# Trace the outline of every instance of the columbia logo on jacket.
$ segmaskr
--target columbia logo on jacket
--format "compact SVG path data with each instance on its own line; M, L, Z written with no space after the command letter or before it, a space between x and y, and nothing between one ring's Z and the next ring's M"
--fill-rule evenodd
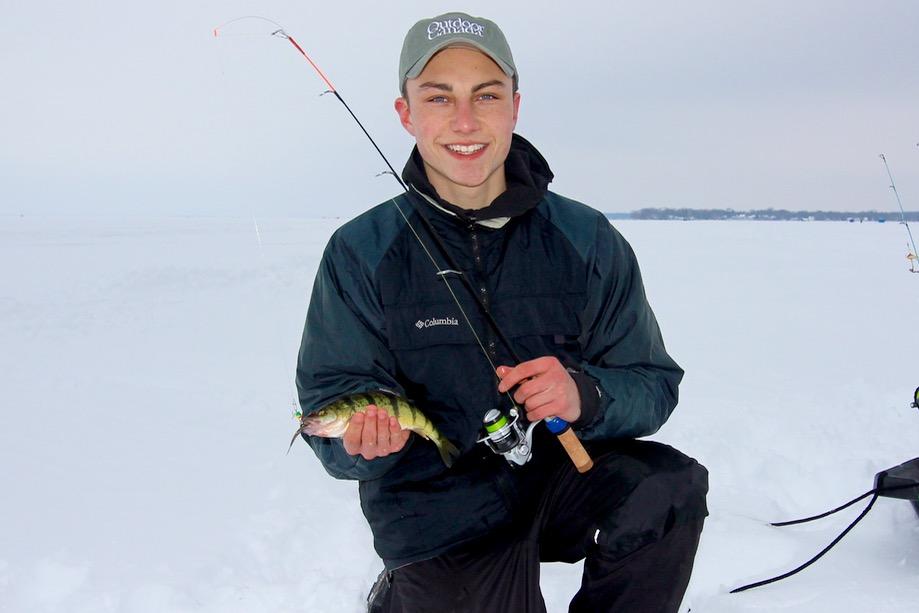
M459 324L458 319L451 317L444 318L432 318L423 320L419 320L415 323L415 327L419 329L419 330L435 326L441 326L445 325L452 326L458 326Z

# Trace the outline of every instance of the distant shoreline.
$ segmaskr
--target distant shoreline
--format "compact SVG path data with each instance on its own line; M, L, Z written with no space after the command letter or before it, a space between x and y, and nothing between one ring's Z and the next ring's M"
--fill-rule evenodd
M706 220L729 221L736 220L753 221L832 221L855 222L900 222L902 216L897 212L862 211L856 212L814 211L791 211L783 209L769 209L742 211L730 209L644 208L630 213L605 213L608 219L657 220L672 220L683 221ZM905 212L905 221L919 221L919 212Z

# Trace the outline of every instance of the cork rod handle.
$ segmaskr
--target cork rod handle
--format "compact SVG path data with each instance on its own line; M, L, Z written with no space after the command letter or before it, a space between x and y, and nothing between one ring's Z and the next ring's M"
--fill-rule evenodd
M593 461L584 447L573 431L569 428L557 435L559 440L580 474L590 470L593 465Z
M579 473L584 473L590 470L593 465L592 459L571 428L569 423L557 417L550 417L545 420L546 427L553 433L556 434L560 442L574 464Z

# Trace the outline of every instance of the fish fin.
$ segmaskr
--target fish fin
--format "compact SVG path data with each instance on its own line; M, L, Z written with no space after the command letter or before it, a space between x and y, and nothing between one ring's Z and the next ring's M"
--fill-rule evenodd
M444 463L449 469L454 464L455 460L459 457L460 453L459 449L446 438L441 437L437 448Z
M301 426L294 434L291 440L287 453L289 456L290 449L291 451L292 446L297 439L303 433L303 429Z

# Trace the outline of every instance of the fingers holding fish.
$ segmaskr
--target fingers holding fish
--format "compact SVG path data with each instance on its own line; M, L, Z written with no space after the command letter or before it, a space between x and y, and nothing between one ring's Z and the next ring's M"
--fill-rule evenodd
M356 412L351 418L342 438L345 450L350 455L357 455L361 453L363 445L365 415L361 412Z
M367 421L376 420L376 440L371 442L372 451L374 452L374 457L381 457L389 454L389 436L387 415L382 411L375 411L374 414L368 413Z
M396 418L392 417L385 411L381 410L375 405L368 405L363 412L355 412L343 436L343 441L346 452L352 455L359 455L367 460L383 457L399 451L403 448L411 431L404 431Z
M391 416L388 418L389 422L389 432L390 440L389 453L396 453L402 450L407 442L407 441L412 431L403 429L396 417Z

